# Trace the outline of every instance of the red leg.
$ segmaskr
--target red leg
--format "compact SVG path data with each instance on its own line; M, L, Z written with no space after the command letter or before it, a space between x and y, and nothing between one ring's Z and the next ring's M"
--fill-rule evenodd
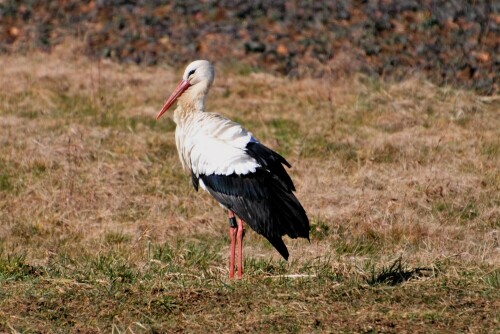
M238 224L237 231L237 235L238 255L238 279L241 279L243 274L243 257L242 244L243 240L244 224L243 220L242 220L238 218L237 220Z
M229 232L231 241L230 251L229 272L229 277L230 279L234 278L234 273L235 251L237 231L237 227L234 224L235 217L233 212L229 210L228 213L229 220L230 224Z

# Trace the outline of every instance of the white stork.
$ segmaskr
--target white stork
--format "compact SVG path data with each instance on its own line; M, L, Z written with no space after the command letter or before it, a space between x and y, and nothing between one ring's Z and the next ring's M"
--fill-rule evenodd
M188 65L178 86L167 100L157 116L157 120L178 100L178 105L174 112L174 120L176 124L175 138L180 159L184 168L190 170L192 183L197 191L199 186L209 193L228 211L231 243L229 277L234 278L235 247L238 246L238 279L243 276L242 255L243 226L245 222L255 231L265 237L287 261L289 254L281 236L287 235L292 238L300 237L309 239L309 221L304 209L293 193L294 185L283 165L292 167L283 157L262 144L240 125L218 114L205 112L205 98L214 80L214 68L211 63L205 60L197 60Z

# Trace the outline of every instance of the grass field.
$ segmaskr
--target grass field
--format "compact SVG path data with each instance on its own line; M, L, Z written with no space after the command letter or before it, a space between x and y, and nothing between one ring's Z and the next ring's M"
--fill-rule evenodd
M311 242L287 239L291 260L285 263L265 240L248 229L245 238L245 278L241 281L227 280L228 226L225 213L206 193L193 191L189 177L182 172L174 141L174 124L167 116L157 123L153 117L179 80L181 71L165 67L144 67L92 61L82 56L79 45L62 45L51 54L36 53L29 56L0 55L0 332L156 333L191 332L203 333L282 332L302 333L339 332L386 333L447 332L485 333L500 332L500 97L485 97L449 87L437 87L418 77L401 82L378 81L364 77L291 80L258 73L237 64L217 67L215 84L207 102L208 110L222 113L242 123L262 141L288 158L299 197L311 220Z

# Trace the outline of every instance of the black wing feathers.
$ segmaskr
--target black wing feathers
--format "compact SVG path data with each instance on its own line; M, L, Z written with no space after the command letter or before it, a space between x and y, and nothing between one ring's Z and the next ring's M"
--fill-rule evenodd
M294 185L291 179L283 166L283 164L289 168L292 167L282 156L275 152L258 142L250 141L246 146L246 150L249 155L253 158L263 167L271 172L271 173L276 175L290 190L295 191Z
M288 260L289 255L288 250L281 237L266 237L266 238L275 248L283 257L286 260Z
M191 178L192 184L196 191L198 191L199 185L199 177L197 177L191 170Z
M269 196L259 183L263 180L263 171L258 171L261 177L256 177L252 174L242 175L233 174L229 175L218 175L214 174L210 175L199 175L205 185L215 192L231 196L242 197L246 198L249 200L259 201Z

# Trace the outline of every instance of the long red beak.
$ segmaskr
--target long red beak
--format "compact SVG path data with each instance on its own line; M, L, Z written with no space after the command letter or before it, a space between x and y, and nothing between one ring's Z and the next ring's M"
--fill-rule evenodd
M189 81L185 80L182 80L174 91L166 101L164 105L156 117L157 120L172 106L177 99L190 85Z

